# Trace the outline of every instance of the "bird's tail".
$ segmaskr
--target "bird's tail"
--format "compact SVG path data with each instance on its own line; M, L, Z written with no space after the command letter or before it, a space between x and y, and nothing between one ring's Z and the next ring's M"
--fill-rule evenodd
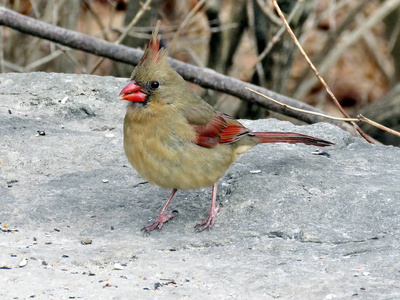
M254 132L255 136L259 138L261 143L303 143L309 145L313 145L323 147L327 146L334 145L333 143L317 138L301 134L288 132Z

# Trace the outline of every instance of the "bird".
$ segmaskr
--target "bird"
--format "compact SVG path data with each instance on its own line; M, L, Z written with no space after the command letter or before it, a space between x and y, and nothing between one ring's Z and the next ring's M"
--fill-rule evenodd
M177 190L189 190L207 187L212 187L211 204L207 219L195 226L200 231L212 228L220 208L216 203L218 181L240 154L261 143L301 143L323 147L333 145L331 142L298 133L286 132L253 132L229 115L216 110L193 91L182 77L171 67L167 58L167 49L160 47L159 22L158 22L141 59L133 71L129 82L120 93L120 99L128 102L124 123L124 150L128 160L141 176L151 184L167 189L172 189L171 193L157 217L155 222L141 229L147 233L160 228L174 216L175 210L167 214L167 209Z

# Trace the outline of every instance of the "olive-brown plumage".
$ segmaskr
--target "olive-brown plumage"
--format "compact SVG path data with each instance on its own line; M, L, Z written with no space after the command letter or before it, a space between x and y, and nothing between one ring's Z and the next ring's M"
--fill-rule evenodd
M328 146L332 143L308 136L294 133L269 132L257 133L252 132L236 120L228 115L218 112L193 92L179 74L170 67L164 49L159 49L160 39L156 28L141 60L132 73L131 81L121 92L121 100L129 100L124 123L124 150L129 161L142 177L151 183L173 191L159 215L155 223L143 228L146 232L159 228L172 217L172 213L165 215L166 210L177 189L187 190L213 186L212 202L208 218L197 227L201 230L212 227L219 208L215 204L217 187L217 183L230 165L234 162L238 155L260 143L272 143L276 142L299 143L321 146Z

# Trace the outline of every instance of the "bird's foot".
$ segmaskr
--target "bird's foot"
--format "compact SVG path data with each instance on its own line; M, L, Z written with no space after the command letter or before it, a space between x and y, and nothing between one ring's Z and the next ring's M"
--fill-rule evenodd
M154 230L157 228L160 230L165 222L174 217L173 213L179 213L177 212L179 211L175 210L170 213L171 214L166 215L163 213L162 213L158 216L156 221L152 224L148 226L142 228L141 231L144 231L144 233L149 233L149 232Z
M206 220L205 220L201 223L196 225L195 227L199 232L203 231L207 229L211 229L213 226L214 225L216 216L219 211L219 206L218 204L215 208L210 211L208 216Z

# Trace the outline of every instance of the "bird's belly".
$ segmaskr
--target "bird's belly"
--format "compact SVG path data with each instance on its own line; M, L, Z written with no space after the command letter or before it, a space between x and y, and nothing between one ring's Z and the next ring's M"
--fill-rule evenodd
M225 172L228 167L234 160L234 155L232 150L229 145L219 145L214 148L204 148L173 134L167 135L145 135L131 132L130 134L125 133L124 146L126 155L132 165L144 179L148 180L150 183L158 185L164 188L174 188L183 190L199 188L214 185Z

